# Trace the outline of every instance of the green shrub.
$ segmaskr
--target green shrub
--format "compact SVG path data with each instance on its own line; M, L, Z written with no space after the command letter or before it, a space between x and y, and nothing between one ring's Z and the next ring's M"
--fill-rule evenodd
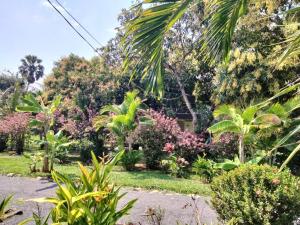
M291 175L289 171L280 172L279 174L277 168L276 168L265 165L251 165L247 166L241 166L241 167L224 174L214 179L211 186L213 192L212 199L212 203L219 215L221 219L226 221L230 224L243 225L287 225L292 223L300 214L300 183L299 179Z
M97 157L99 156L103 156L103 153L106 152L106 151L103 145L103 142L99 143L98 145L86 138L84 138L79 140L78 140L71 144L72 145L68 147L68 151L72 153L74 153L75 152L80 154L80 161L84 163L88 163L92 161L91 152L93 152Z
M193 172L194 172L198 175L203 179L208 182L211 182L213 178L213 177L217 175L217 172L215 168L214 169L214 165L215 163L213 161L206 159L203 157L198 156L197 160L193 163Z
M123 166L126 170L131 171L135 169L135 164L139 162L142 158L142 152L137 150L130 150L132 151L125 152L121 160L121 162Z
M184 158L175 156L176 155L171 155L166 159L161 161L162 166L163 170L164 170L172 175L172 176L180 178L187 178L189 175L189 167L188 169L189 164Z
M146 127L148 128L142 128L139 134L138 140L142 147L146 165L148 169L159 169L161 160L166 156L166 152L162 151L166 142L166 140L162 137L162 133L158 131L157 131L151 127L150 128Z

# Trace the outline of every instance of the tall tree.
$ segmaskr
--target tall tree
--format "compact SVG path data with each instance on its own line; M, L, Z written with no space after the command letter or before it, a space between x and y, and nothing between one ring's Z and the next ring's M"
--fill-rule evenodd
M23 78L27 83L27 87L26 90L28 90L30 84L34 83L36 81L42 77L43 77L44 73L44 66L41 64L42 62L43 61L36 56L32 55L27 55L22 59L21 60L21 65L19 68L19 72Z

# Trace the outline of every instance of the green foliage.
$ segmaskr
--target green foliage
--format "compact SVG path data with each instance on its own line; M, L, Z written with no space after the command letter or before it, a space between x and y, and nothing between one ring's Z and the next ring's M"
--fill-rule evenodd
M44 155L42 152L30 153L25 152L23 155L25 156L23 157L30 159L30 165L29 163L30 172L33 173L38 172L41 170L37 168L38 164L42 162Z
M7 208L11 201L13 197L12 195L10 196L9 196L3 199L0 203L0 222L2 222L2 219L7 212L8 210L8 208Z
M115 62L110 63L105 61L103 64L103 57L96 57L91 60L87 60L82 57L77 56L71 53L70 55L62 58L56 62L51 74L46 77L44 83L44 89L43 96L48 101L53 99L58 93L62 96L64 104L68 108L70 103L79 107L83 110L87 108L91 108L97 112L102 106L113 103L118 99L123 97L124 93L123 88L124 83L120 83L120 77L121 73L115 74L113 73L113 69L117 69ZM120 58L120 55L116 56Z
M65 160L68 153L67 148L73 143L71 142L70 142L66 136L64 136L62 131L61 130L54 134L54 133L51 129L46 135L47 141L42 141L41 144L46 144L48 147L50 151L49 150L50 167L51 171L53 169L54 159L58 159L63 162Z
M151 126L148 127L143 127L139 130L138 135L138 143L142 146L143 150L143 154L145 159L145 161L147 168L152 169L158 169L160 165L160 161L163 159L166 154L166 153L162 151L167 140L163 139L162 132L158 131Z
M182 178L187 178L189 175L189 164L184 158L176 156L177 155L172 155L168 157L168 158L161 161L162 166L164 169L165 170L173 176L175 177Z
M192 168L193 172L194 172L203 179L208 182L211 182L213 178L217 175L217 172L214 166L215 163L211 160L207 159L203 157L198 156L197 160L193 163Z
M32 218L29 218L25 220L20 222L18 225L24 225L30 222L34 222L35 225L49 225L49 222L48 222L50 218L51 213L50 212L46 218L43 218L40 214L34 213L32 215Z
M106 127L114 134L117 139L119 149L122 150L124 149L126 138L131 139L129 137L138 125L139 124L151 124L151 120L150 120L145 117L140 117L138 122L137 119L137 114L140 109L141 111L142 103L141 99L137 96L139 92L135 91L127 92L125 97L123 103L119 105L110 105L103 107L100 112L102 114L94 119L94 126L98 129L103 128L101 127ZM111 115L103 115L109 113Z
M221 219L226 221L230 224L239 224L243 225L252 224L273 225L290 224L300 215L300 203L299 199L300 183L299 179L291 175L289 171L280 172L275 168L264 165L260 166L256 165L252 165L248 166L244 166L224 174L214 179L211 186L213 192L212 203L219 215Z
M139 162L142 158L143 155L141 151L137 150L133 150L125 152L121 160L121 163L124 168L128 171L131 171L135 169L135 164Z
M262 152L253 158L244 163L241 163L241 162L237 156L233 159L235 160L224 159L224 162L214 164L214 168L216 169L220 169L224 171L229 171L239 167L243 165L243 164L250 165L254 164L256 165L261 163L266 155L264 152Z
M119 194L120 188L117 188L110 183L110 174L113 168L125 152L121 151L110 161L106 163L102 162L99 163L95 155L92 153L93 166L91 170L79 164L81 175L79 180L74 180L55 171L52 171L52 178L58 186L56 193L56 197L49 198L33 199L37 202L47 202L55 205L51 212L51 215L53 223L61 224L65 223L71 225L91 225L96 224L111 225L115 225L120 218L127 214L130 209L132 208L136 200L133 200L123 205L121 209L117 209L118 202L126 194Z

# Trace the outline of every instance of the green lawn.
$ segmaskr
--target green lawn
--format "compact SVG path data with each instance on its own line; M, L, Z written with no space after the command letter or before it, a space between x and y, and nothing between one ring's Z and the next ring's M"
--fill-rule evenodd
M151 171L131 172L127 172L120 169L120 167L116 167L111 176L112 181L116 184L121 186L136 187L147 189L151 189L172 191L180 193L196 194L208 196L210 193L210 189L209 185L201 183L195 176L189 179L184 179L174 178L170 176L159 171ZM12 173L19 174L23 176L45 176L45 174L39 173L34 174L30 174L29 169L29 160L21 156L9 156L4 154L0 154L0 174L5 174ZM79 174L79 170L75 162L74 164L62 165L55 165L55 169L60 172L72 176L76 176Z

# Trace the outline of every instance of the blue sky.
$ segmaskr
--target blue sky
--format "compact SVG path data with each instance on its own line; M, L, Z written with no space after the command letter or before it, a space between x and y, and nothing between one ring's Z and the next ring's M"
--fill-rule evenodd
M43 60L46 74L50 72L54 61L62 57L72 53L89 58L93 57L95 54L91 48L83 41L51 7L46 0L1 0L0 11L0 71L5 70L16 72L21 58L28 54L32 54L36 55ZM61 3L94 35L101 44L105 44L108 40L114 36L114 28L118 26L117 17L122 8L129 8L131 4L132 0L60 0Z

